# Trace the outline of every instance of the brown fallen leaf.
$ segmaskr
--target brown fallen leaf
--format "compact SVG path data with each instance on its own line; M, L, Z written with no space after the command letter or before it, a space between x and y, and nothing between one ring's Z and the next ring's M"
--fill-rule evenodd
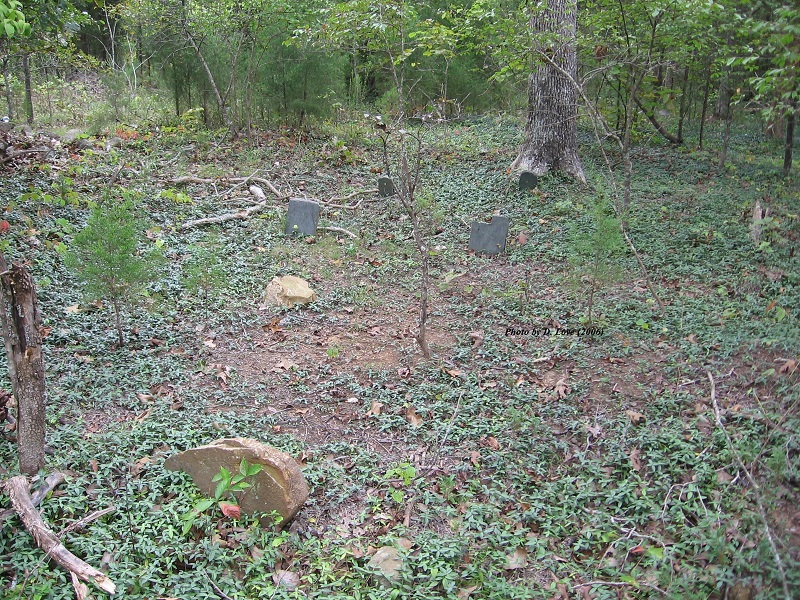
M224 501L220 501L219 504L221 510L224 515L230 518L237 519L241 518L241 509L238 505L231 502Z
M384 404L380 402L373 400L370 409L366 412L366 416L378 416L381 414L381 410Z
M555 395L557 399L564 399L571 390L567 383L566 378L563 378L558 380L554 388Z
M524 232L522 232L518 235L517 240L519 244L520 245L524 245L528 240L528 239Z
M418 414L413 406L408 406L405 411L405 417L408 423L415 427L421 425L423 421L422 417Z
M629 457L633 469L638 472L642 469L642 464L640 458L640 452L639 448L635 448L630 452Z
M482 331L476 331L469 332L469 336L473 343L472 347L475 348L479 347L484 342L484 336Z
M494 450L499 450L501 446L497 439L493 436L488 436L485 440L484 442L486 446Z
M526 567L528 563L527 559L528 553L524 547L519 547L507 555L506 559L506 563L503 568L507 570L521 569Z
M130 472L131 476L135 478L141 473L145 466L154 461L150 456L144 456L136 461L130 468Z
M643 414L636 411L630 410L626 410L625 413L630 420L632 424L637 425L644 423L645 417Z
M587 423L584 426L584 430L588 433L595 438L599 438L602 433L602 426L600 424L592 426Z
M784 374L792 375L797 369L797 361L793 359L788 359L784 363L778 370L779 373Z
M273 581L277 586L282 587L290 591L296 590L300 583L300 578L298 574L290 571L277 569L272 576Z
M290 371L299 368L297 364L288 359L282 359L276 366L271 369L271 372L275 372Z
M471 451L470 454L470 462L477 468L479 468L480 452L478 451Z
M480 587L478 585L461 588L457 591L457 600L468 600L473 592L477 591Z
M543 374L540 380L542 386L547 389L551 389L554 388L558 381L559 381L563 378L561 374L553 370L549 370Z

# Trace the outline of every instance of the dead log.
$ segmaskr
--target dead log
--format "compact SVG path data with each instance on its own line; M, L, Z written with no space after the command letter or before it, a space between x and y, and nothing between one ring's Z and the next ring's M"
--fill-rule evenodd
M243 210L212 217L208 217L186 222L179 229L184 230L203 225L220 223L236 219L248 219L251 215L268 208L274 208L265 200L249 207ZM261 189L256 186L251 186L251 188L255 188L261 193L260 197L266 197Z
M20 471L32 475L39 471L44 465L45 425L45 377L40 329L41 317L38 307L35 284L30 274L24 266L13 264L9 270L4 256L0 253L0 291L2 295L2 305L0 309L0 319L8 361L8 367L12 388L17 404L17 435Z
M49 492L65 481L65 477L63 473L57 472L48 476L45 481L45 485L36 490L31 497L31 502L34 507L39 505ZM16 511L12 508L0 512L0 523L16 513Z
M91 566L71 553L61 542L57 536L49 529L34 506L30 495L27 477L21 475L10 478L4 485L7 494L15 511L20 517L27 530L31 533L39 547L58 564L83 581L91 582L110 594L114 594L117 586L105 574Z
M244 183L250 181L261 184L267 187L273 194L282 199L288 197L281 193L269 180L262 178L250 176L251 177L226 177L218 179L202 178L194 176L181 176L171 180L171 183L178 185L184 185L193 183L198 184L212 184L224 182L235 183Z

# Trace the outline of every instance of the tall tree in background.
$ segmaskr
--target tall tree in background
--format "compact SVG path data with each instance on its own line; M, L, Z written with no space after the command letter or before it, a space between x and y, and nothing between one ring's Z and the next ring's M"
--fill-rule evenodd
M529 97L524 142L511 168L530 171L540 176L552 169L562 171L585 183L585 177L577 149L577 65L576 36L577 0L550 0L544 8L536 8L530 19L530 26L533 37L533 58L535 66L529 78Z

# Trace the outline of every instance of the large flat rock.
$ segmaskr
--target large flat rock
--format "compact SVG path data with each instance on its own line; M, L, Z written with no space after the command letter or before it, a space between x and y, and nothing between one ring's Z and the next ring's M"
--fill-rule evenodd
M245 459L251 464L260 464L263 468L260 472L248 480L253 486L238 496L242 511L249 514L276 511L288 521L296 514L308 497L309 489L298 464L291 456L273 447L253 439L243 438L226 438L173 455L166 460L165 467L170 470L180 470L189 474L195 483L206 496L213 497L216 485L212 480L222 466L233 473L238 472L241 461Z
M317 299L316 293L310 288L307 281L299 277L288 275L290 276L276 277L268 284L265 295L267 303L272 305L285 306L290 308L298 304L304 305L313 302Z

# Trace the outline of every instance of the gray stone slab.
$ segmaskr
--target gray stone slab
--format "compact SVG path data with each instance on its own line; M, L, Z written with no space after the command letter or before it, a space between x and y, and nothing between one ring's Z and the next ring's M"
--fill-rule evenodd
M508 217L500 216L494 216L490 223L472 221L471 228L469 249L477 253L498 254L505 250L510 221Z
M393 181L387 177L380 177L378 180L378 187L380 196L385 197L393 195L395 192Z
M521 191L524 190L535 189L538 185L538 177L534 174L528 171L524 171L520 174L519 183L519 188Z
M286 235L315 235L320 213L320 205L316 202L309 200L298 198L290 198L288 206L286 226L285 231Z

